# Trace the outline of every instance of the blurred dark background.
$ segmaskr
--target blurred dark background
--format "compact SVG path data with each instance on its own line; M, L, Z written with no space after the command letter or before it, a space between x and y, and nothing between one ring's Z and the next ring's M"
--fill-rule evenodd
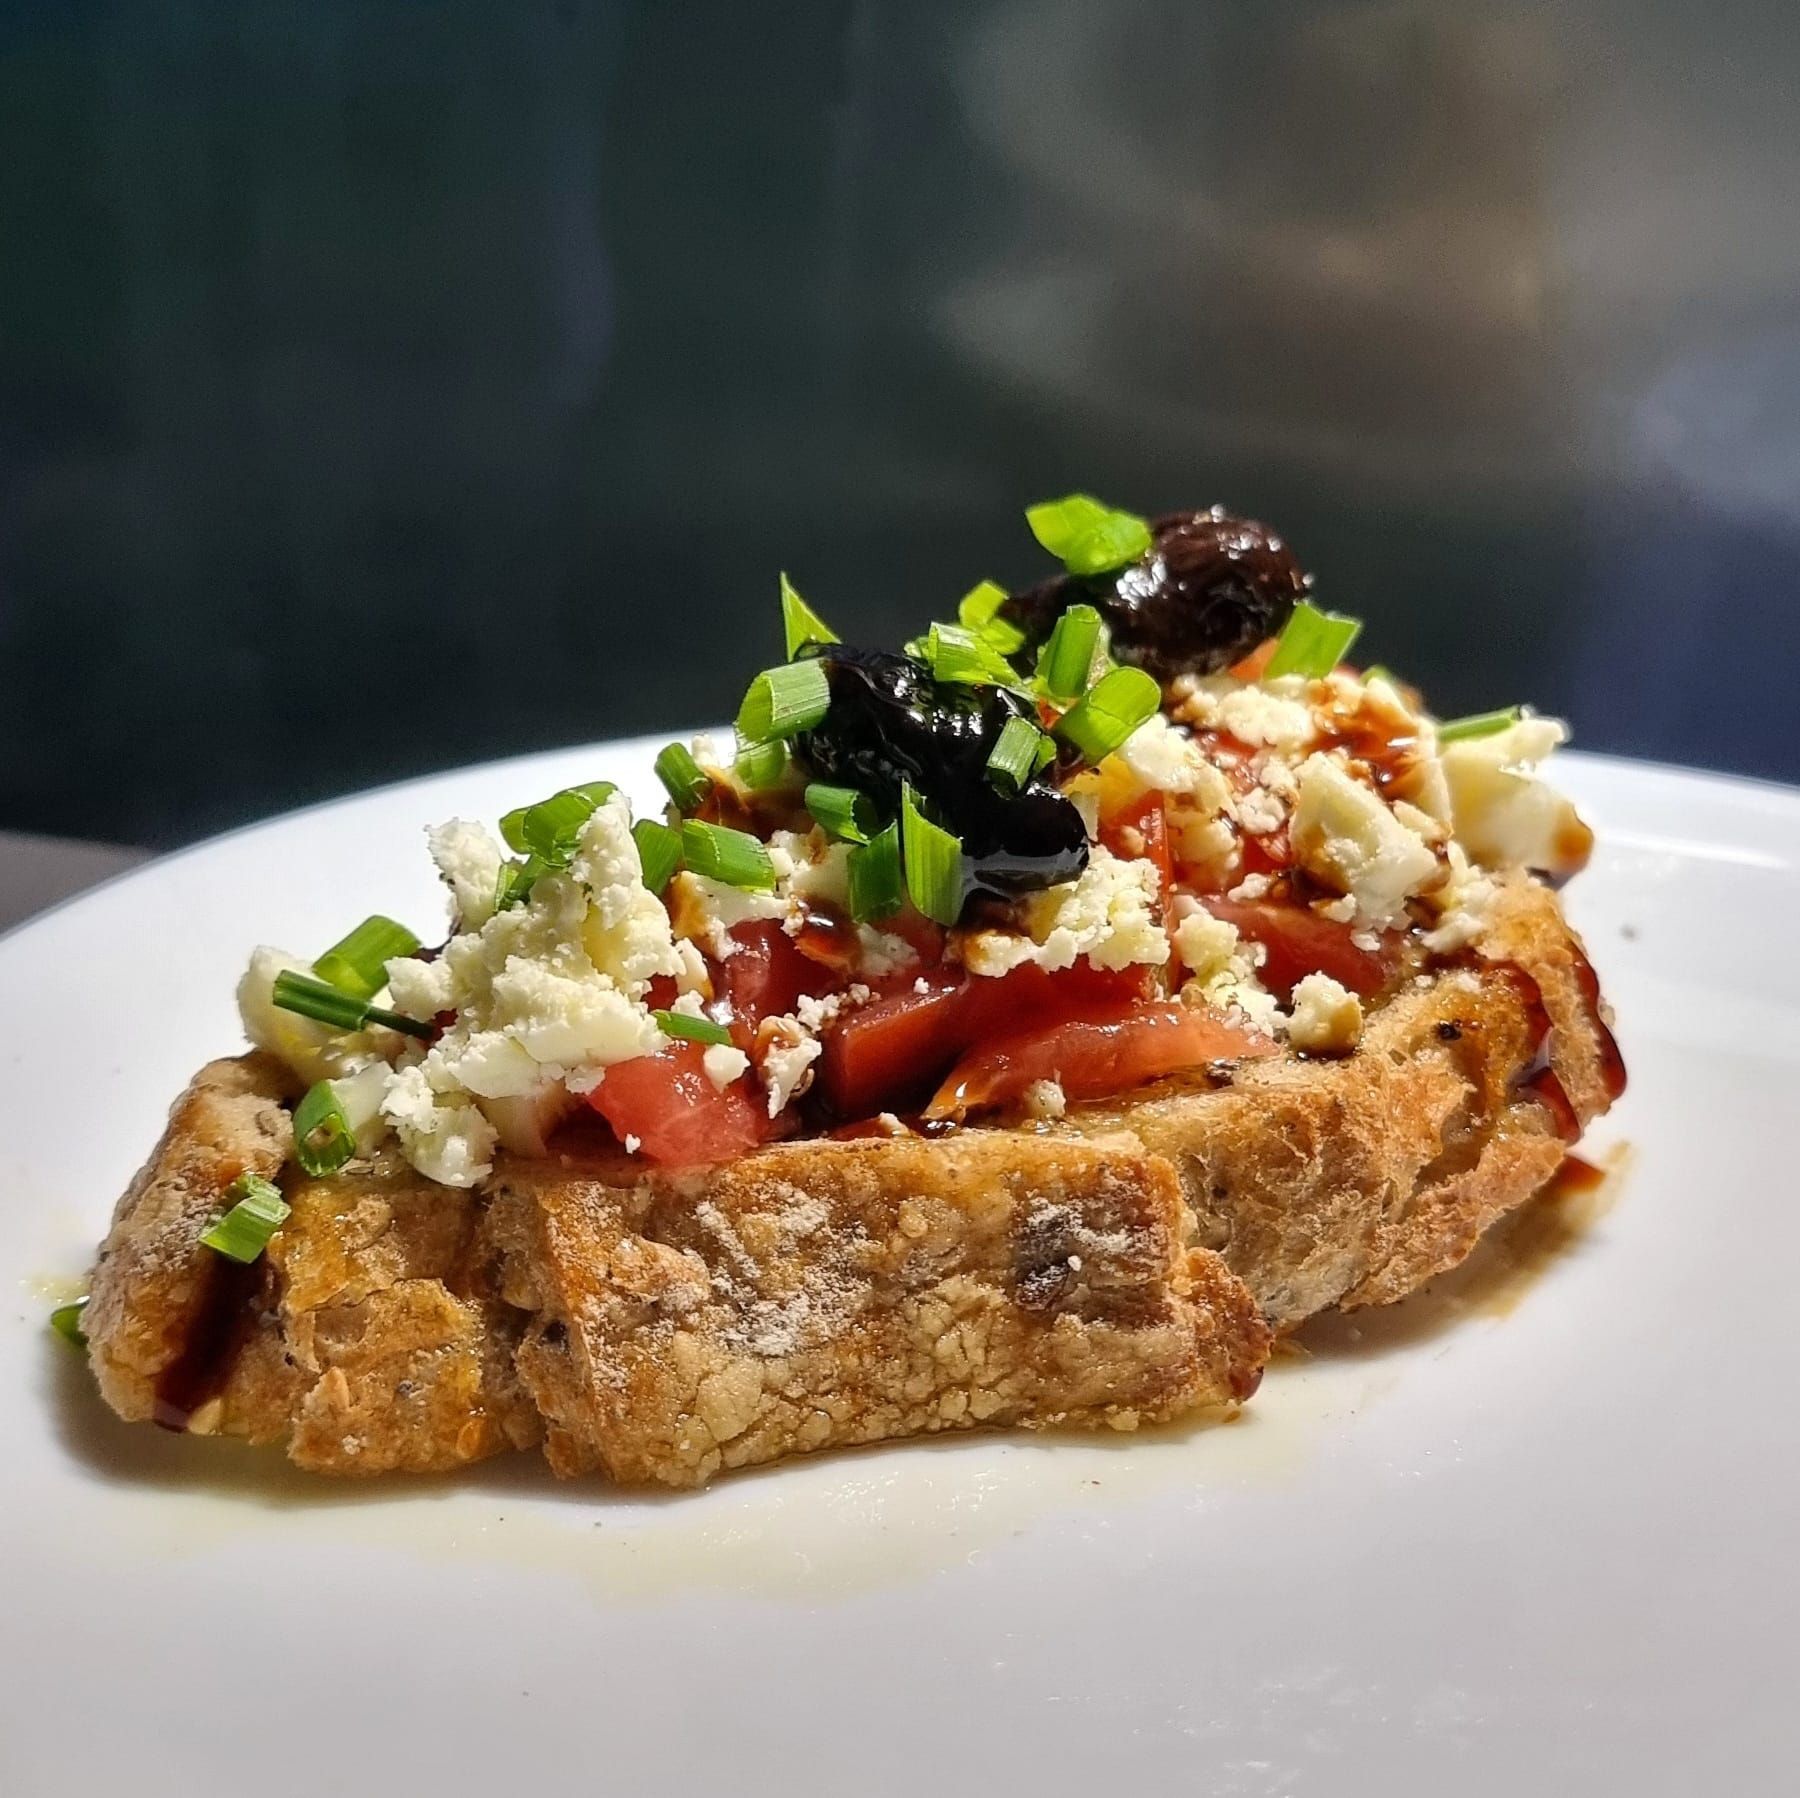
M680 4L0 0L0 825L163 845L303 800L459 760L724 716L775 644L778 567L847 635L897 639L984 574L1017 584L1043 571L1019 508L1076 485L1142 510L1221 499L1280 525L1337 607L1367 616L1369 653L1416 674L1446 713L1524 698L1574 717L1586 746L1800 777L1793 690L1800 635L1800 23L1788 2L1533 5L832 0Z

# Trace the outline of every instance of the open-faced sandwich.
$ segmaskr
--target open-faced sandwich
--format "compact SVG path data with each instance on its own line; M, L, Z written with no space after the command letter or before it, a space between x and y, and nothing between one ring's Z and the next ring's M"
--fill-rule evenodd
M1554 892L1587 859L1590 832L1537 771L1565 729L1521 709L1440 724L1401 678L1345 661L1357 625L1311 604L1310 582L1280 538L1218 509L1145 521L1075 495L1027 515L1065 571L1022 593L984 583L900 653L848 648L782 579L786 658L750 683L731 753L703 739L657 757L667 810L640 819L606 782L534 795L490 830L456 819L427 833L452 901L450 936L432 946L377 916L310 961L259 948L238 990L251 1052L201 1069L117 1210L79 1319L102 1394L122 1417L270 1442L322 1472L436 1470L540 1442L556 1471L680 1486L798 1452L967 1426L1135 1425L1239 1405L1254 1392L1274 1337L1322 1309L1392 1302L1463 1258L1492 1221L1538 1192L1624 1080L1592 971Z

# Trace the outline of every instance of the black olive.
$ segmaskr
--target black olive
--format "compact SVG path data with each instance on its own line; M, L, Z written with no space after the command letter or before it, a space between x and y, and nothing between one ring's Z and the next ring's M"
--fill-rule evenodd
M1182 673L1213 673L1230 666L1282 628L1311 583L1286 543L1263 525L1213 508L1207 511L1167 514L1152 521L1152 547L1144 557L1113 573L1097 577L1059 576L1010 598L1002 611L1027 633L1026 658L1047 637L1067 605L1085 602L1095 606L1108 623L1114 657L1145 669L1166 684Z
M869 796L886 818L898 815L903 781L920 794L932 815L964 844L964 894L1012 898L1074 879L1088 864L1088 840L1080 813L1050 782L1036 778L1014 797L998 791L986 774L987 759L1003 726L1014 716L1037 719L1028 699L1003 689L937 681L924 664L908 656L833 644L815 651L827 668L831 699L825 719L793 743L799 757L821 781L852 787Z

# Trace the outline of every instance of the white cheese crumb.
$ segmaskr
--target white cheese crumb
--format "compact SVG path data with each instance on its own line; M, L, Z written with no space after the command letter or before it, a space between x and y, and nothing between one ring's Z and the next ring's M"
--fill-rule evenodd
M1593 837L1568 800L1535 773L1536 766L1567 738L1566 727L1554 719L1529 716L1490 736L1456 741L1441 747L1441 761L1456 837L1474 861L1496 868L1530 867L1559 877L1574 873L1585 864Z
M1311 1053L1343 1053L1355 1047L1361 1036L1363 1016L1359 999L1337 981L1322 973L1311 973L1296 983L1292 996L1292 1012L1288 1027L1288 1040L1294 1048Z
M998 976L1029 962L1054 972L1072 966L1078 957L1086 956L1097 968L1116 970L1136 964L1164 965L1171 951L1160 918L1160 876L1152 862L1117 857L1097 846L1080 877L1031 896L1022 906L1023 933L997 930L980 930L963 941L963 962L977 975Z
M461 819L453 819L427 830L429 853L452 894L455 926L459 931L477 930L493 915L499 874L504 857L503 848L480 824Z
M1216 918L1203 909L1195 909L1181 919L1173 932L1174 947L1182 963L1195 975L1205 980L1227 968L1239 941L1237 928L1227 921Z
M1058 1119L1064 1116L1067 1108L1065 1091L1059 1083L1050 1079L1041 1079L1029 1083L1022 1096L1025 1110L1031 1116L1042 1119Z
M1285 809L1279 799L1265 788L1252 788L1237 800L1235 809L1238 821L1247 832L1254 835L1268 835L1280 829L1286 817Z
M1353 899L1346 895L1335 900L1318 903L1314 908L1320 916L1333 922L1345 924L1352 922L1356 915L1356 905Z
M1229 786L1220 770L1204 757L1189 735L1158 711L1139 727L1115 753L1118 765L1130 776L1136 791L1158 791L1168 796L1193 796L1208 810L1215 812L1222 808L1229 794Z
M765 1019L759 1027L757 1051L758 1069L768 1097L768 1114L772 1119L812 1084L814 1064L824 1045L793 1014Z
M635 1135L627 1134L623 1140L623 1147L628 1154L636 1154L641 1146L641 1139Z
M1359 919L1370 925L1387 925L1402 916L1406 899L1438 873L1437 857L1418 835L1404 826L1376 793L1353 778L1338 761L1323 753L1310 756L1299 771L1300 790L1290 834L1296 860L1311 874L1355 900Z
M1272 879L1268 874L1258 873L1247 876L1229 891L1228 897L1235 901L1256 901L1266 896L1271 889ZM1352 902L1350 915L1354 914L1354 902Z
M471 1100L434 1091L422 1064L398 1070L389 1085L381 1111L396 1131L407 1159L426 1177L451 1187L473 1187L491 1172L497 1132Z
M703 1070L716 1091L722 1091L745 1073L750 1066L749 1057L735 1046L724 1044L713 1044L706 1048L702 1057Z

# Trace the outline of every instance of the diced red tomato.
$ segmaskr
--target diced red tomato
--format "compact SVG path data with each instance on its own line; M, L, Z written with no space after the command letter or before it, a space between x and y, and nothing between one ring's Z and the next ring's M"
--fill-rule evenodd
M1364 998L1380 991L1394 974L1399 962L1399 939L1392 933L1383 934L1379 950L1363 950L1352 939L1354 926L1323 918L1303 905L1279 900L1238 901L1208 896L1202 901L1213 915L1235 925L1244 939L1263 945L1267 953L1259 977L1284 1005L1288 1002L1293 986L1308 973L1322 972Z
M1015 1100L1036 1080L1056 1080L1069 1098L1095 1098L1134 1087L1174 1072L1215 1061L1272 1054L1277 1046L1271 1039L1204 1008L1177 1004L1115 1003L1090 1006L1054 1025L1017 1030L974 1047L960 1059L925 1109L927 1118L957 1118Z
M1276 649L1278 638L1270 637L1229 669L1233 677L1246 682L1260 681Z
M1171 893L1172 865L1164 801L1160 792L1148 792L1130 806L1102 823L1100 841L1116 855L1147 859L1157 867L1161 884L1160 890L1165 903Z
M704 1071L702 1045L678 1039L654 1056L642 1057L610 1067L587 1099L620 1139L637 1138L638 1152L651 1161L667 1165L717 1162L737 1157L769 1137L769 1121L747 1076L719 1091Z
M730 934L739 948L715 968L717 993L729 1006L734 1018L751 1037L762 1019L792 1012L801 995L822 996L844 983L836 971L804 955L778 921L766 920L734 927Z
M958 969L939 967L922 975L923 993L914 985L847 1014L826 1034L819 1064L820 1088L840 1116L856 1118L902 1105L924 1094L963 1050L994 1035L1055 1022L1087 1006L1132 1004L1152 990L1155 975L1147 966L1112 973L1082 962L1053 974L1030 964L999 978L977 977Z

